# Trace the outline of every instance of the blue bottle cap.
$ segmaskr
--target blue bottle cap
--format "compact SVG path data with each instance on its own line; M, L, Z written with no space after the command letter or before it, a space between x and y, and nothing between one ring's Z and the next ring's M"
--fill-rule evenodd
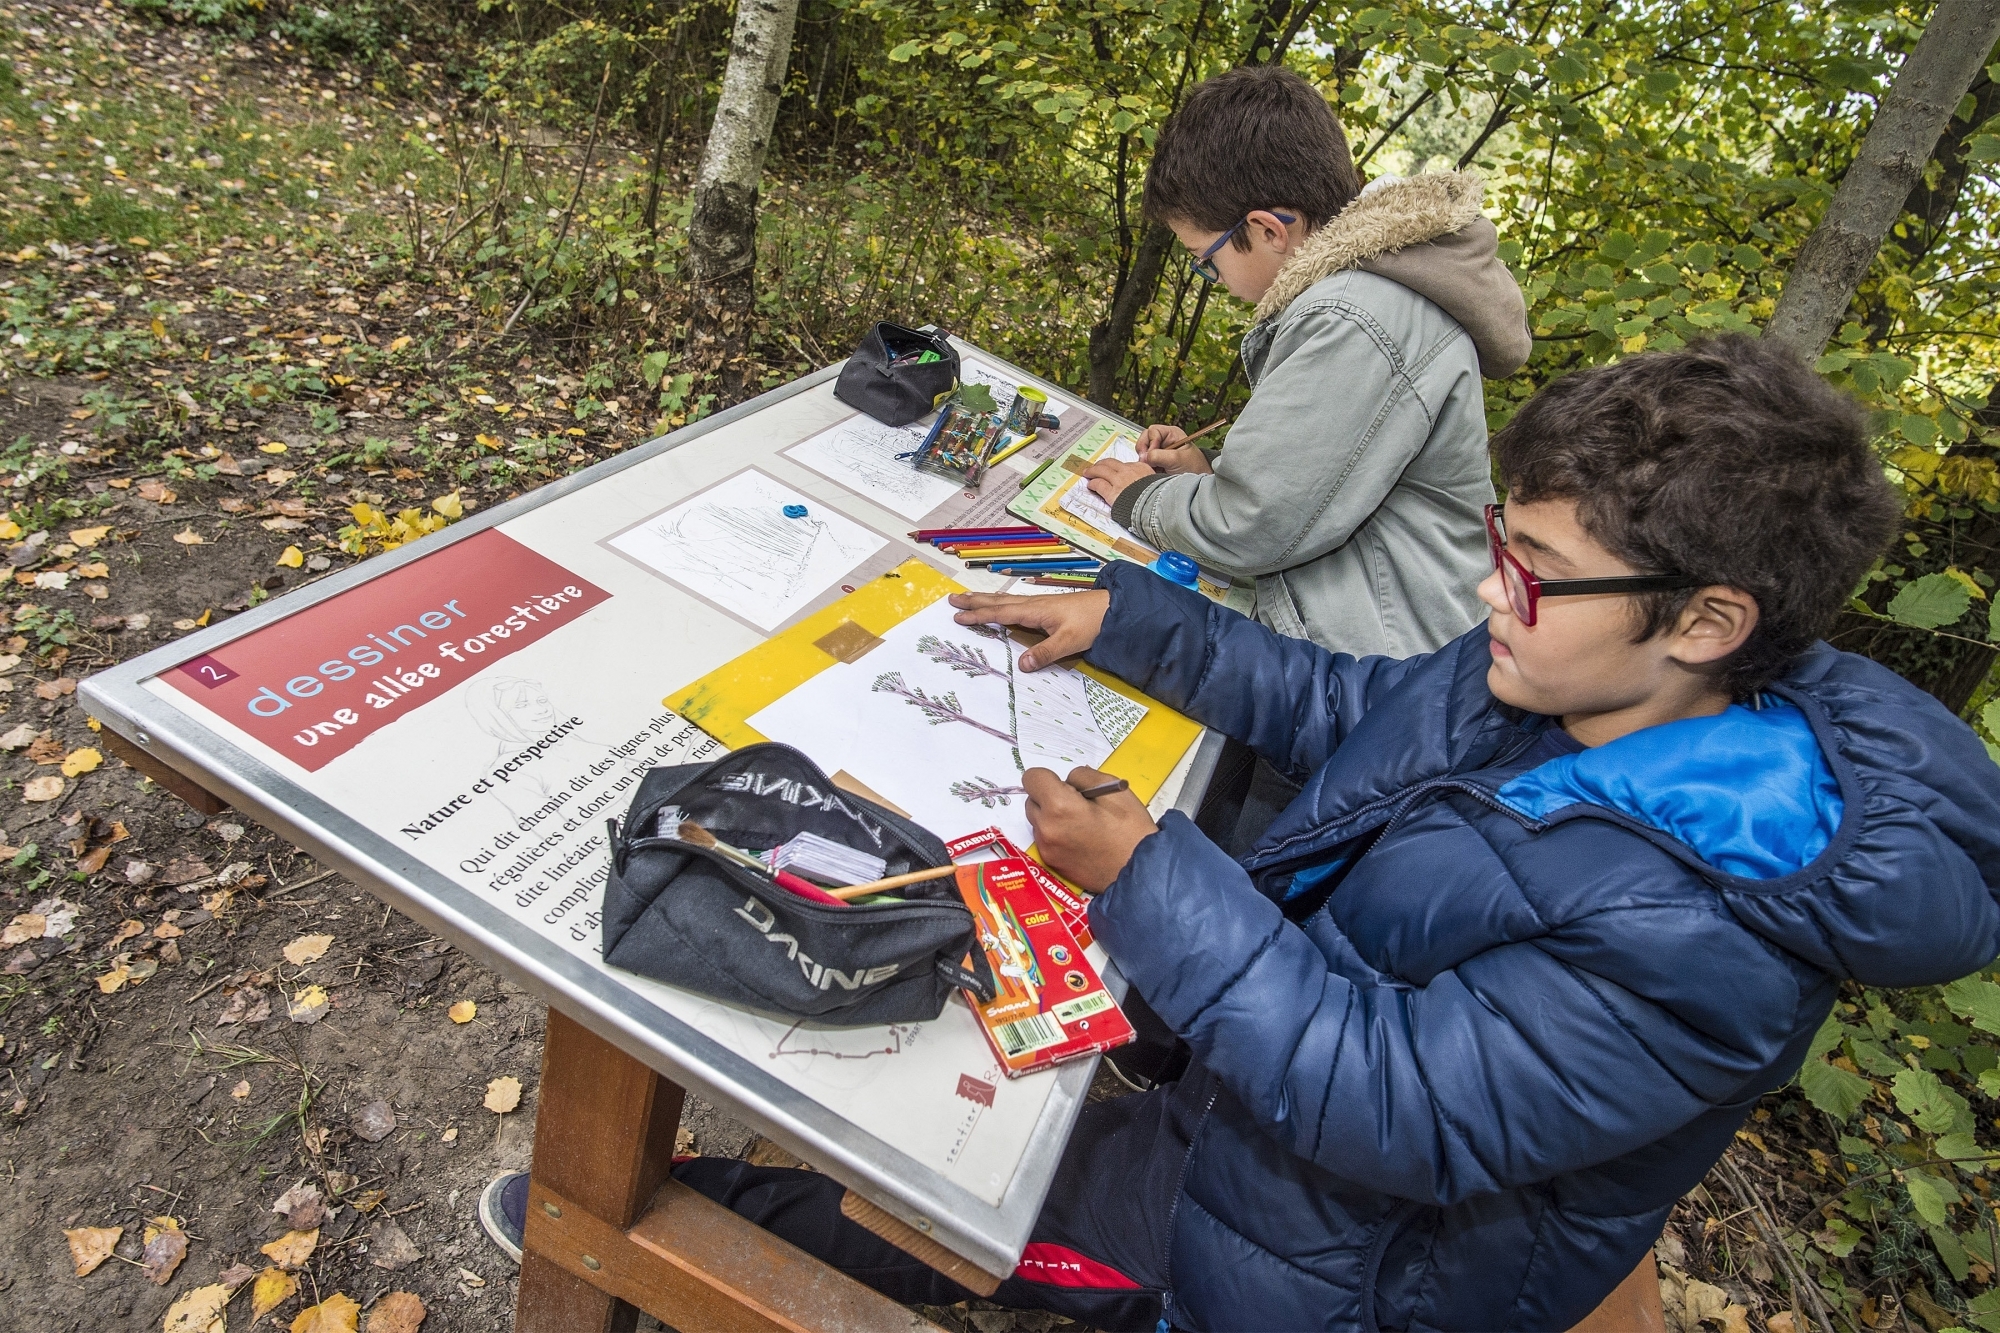
M795 519L807 517L809 512L807 506L799 504L788 504L783 507L782 512L785 517Z
M1149 567L1156 573L1179 585L1191 588L1198 587L1198 566L1192 558L1175 551L1168 551L1163 553Z

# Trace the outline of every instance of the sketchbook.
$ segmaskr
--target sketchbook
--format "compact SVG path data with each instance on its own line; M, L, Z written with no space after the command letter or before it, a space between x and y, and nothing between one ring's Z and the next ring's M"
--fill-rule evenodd
M1150 565L1161 553L1112 518L1110 507L1091 490L1081 474L1093 464L1107 460L1138 462L1135 435L1115 422L1100 422L1031 477L1008 507L1008 511L1103 559L1123 559ZM1207 597L1249 615L1254 605L1254 583L1236 581L1205 567L1200 571L1198 589Z
M1022 645L993 628L958 626L944 595L964 589L920 561L911 561L670 696L665 703L731 748L767 739L794 745L831 774L899 809L945 840L997 825L1022 847L1031 841L1020 775L1029 767L1047 767L1062 775L1083 764L1126 778L1140 799L1149 801L1200 734L1199 725L1093 668L1058 667L1030 673L1017 667Z

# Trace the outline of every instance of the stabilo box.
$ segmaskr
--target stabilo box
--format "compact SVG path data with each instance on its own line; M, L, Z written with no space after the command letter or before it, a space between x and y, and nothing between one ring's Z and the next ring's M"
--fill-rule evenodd
M978 941L995 978L995 998L986 1004L967 998L1007 1076L1015 1077L1071 1059L1123 1045L1134 1038L1133 1029L1031 871L1027 860L1012 857L960 866L955 876L959 892L977 922Z
M1064 922L1078 943L1087 948L1094 942L1087 915L1088 903L1071 890L1026 853L1013 844L998 827L989 827L946 844L948 857L955 861L975 851L990 850L999 857L1021 859L1027 866L1029 875L1039 885L1059 911Z

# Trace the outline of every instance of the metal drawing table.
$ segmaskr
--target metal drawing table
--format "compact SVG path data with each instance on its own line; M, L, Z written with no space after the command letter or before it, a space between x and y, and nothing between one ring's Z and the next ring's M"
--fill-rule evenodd
M910 1327L923 1321L666 1178L684 1089L689 1087L848 1187L848 1214L976 1290L990 1291L1020 1255L1096 1066L1092 1059L1018 1081L1001 1078L962 1005L932 1023L876 1034L871 1051L825 1050L839 1035L749 1015L606 968L595 955L606 817L621 815L646 767L704 756L715 744L661 705L662 697L921 550L903 534L914 527L999 520L1023 473L1105 414L986 353L961 345L969 378L1042 387L1064 426L971 493L912 484L883 464L894 442L832 429L854 414L832 396L833 366L91 677L80 688L117 754L193 804L244 811L544 999L550 1006L517 1328L541 1333L630 1326L636 1305L682 1328ZM1205 735L1154 801L1192 810L1221 745ZM777 517L793 500L811 511L807 525ZM999 588L1004 579L951 571L973 587Z

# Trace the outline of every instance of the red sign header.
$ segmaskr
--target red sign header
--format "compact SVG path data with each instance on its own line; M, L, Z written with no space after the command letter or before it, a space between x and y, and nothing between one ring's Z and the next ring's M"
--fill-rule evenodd
M162 678L209 711L239 727L311 772L317 770L373 733L499 660L528 646L610 597L607 593L496 530L487 530L165 672Z

